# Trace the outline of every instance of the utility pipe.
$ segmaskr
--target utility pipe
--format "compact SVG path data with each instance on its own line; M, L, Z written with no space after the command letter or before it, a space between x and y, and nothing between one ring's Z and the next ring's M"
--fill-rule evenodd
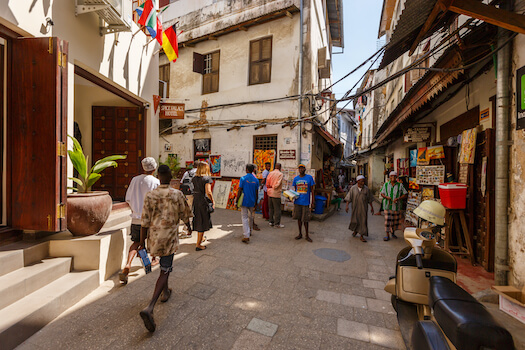
M511 42L497 53L497 84L496 88L497 92L496 115L496 148L495 152L496 162L495 197L495 285L508 285L508 216L508 192L509 156L509 113L511 85L510 80L511 56ZM509 32L499 27L498 32L498 46L502 45L508 38ZM500 6L508 7L507 10L511 10L512 6L506 2Z
M299 51L299 67L298 72L299 76L298 83L299 97L298 118L302 120L302 113L303 91L303 44L304 40L303 33L303 0L300 0L300 20L300 27L299 44L300 44ZM299 121L298 136L298 147L297 156L298 166L301 162L302 144L302 137L303 123Z

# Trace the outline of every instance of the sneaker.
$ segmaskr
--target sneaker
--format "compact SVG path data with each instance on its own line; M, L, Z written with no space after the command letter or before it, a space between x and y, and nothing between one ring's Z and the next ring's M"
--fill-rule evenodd
M274 223L269 222L269 226L272 227L274 226Z
M275 225L274 226L274 227L278 228L282 228L286 227L282 224L277 224Z
M248 244L250 239L248 238L242 238L242 242Z

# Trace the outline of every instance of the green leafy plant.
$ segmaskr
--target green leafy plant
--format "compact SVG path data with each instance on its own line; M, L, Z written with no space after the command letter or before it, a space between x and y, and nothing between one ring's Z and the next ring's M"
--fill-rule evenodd
M166 165L171 169L173 178L176 178L181 168L180 164L180 160L178 156L171 154L169 154L164 162L159 155L159 164L164 165Z
M68 188L81 193L88 193L93 184L100 179L102 171L109 167L117 167L118 165L117 160L126 159L127 155L112 155L99 160L88 170L88 157L85 155L81 146L77 139L69 135L68 136L73 142L73 149L67 151L74 168L78 173L78 177L68 177L79 186L77 187L79 188L69 187Z

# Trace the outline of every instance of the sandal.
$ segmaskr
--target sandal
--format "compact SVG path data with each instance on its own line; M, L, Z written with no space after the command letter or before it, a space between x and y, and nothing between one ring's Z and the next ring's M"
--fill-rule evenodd
M360 239L361 241L366 243L368 241L363 237L361 235Z
M311 238L309 237L304 238L307 240L305 241L312 242L313 242Z
M121 283L125 285L126 284L128 283L128 276L129 272L130 271L126 272L121 271L119 274L119 279Z
M352 236L355 237L356 237L357 233L358 232L353 231L355 232L352 232Z
M390 239L390 237L388 236L386 236L382 239L385 241L389 241Z
M154 332L156 328L156 326L152 313L147 312L147 311L144 310L140 312L140 315L143 321L146 328L149 332Z
M398 237L393 233L391 234L392 238L397 239Z
M196 247L195 250L197 251L201 251L206 249L206 246L201 246L203 247Z
M168 291L167 292L163 291L162 296L163 297L159 300L163 303L167 302L170 298L172 293L172 289L170 288L166 290Z
M297 236L294 238L297 240L302 239L302 234L301 234Z

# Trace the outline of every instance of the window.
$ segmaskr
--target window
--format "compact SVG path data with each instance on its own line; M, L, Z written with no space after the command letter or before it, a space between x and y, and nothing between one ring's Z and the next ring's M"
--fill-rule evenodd
M163 65L159 66L159 95L161 98L165 98L169 97L169 91L170 69L170 63ZM171 119L159 119L159 132L166 130L165 133L170 134L174 132L171 128L173 124Z
M277 135L264 135L260 136L254 136L254 150L276 150L277 152Z
M193 57L193 71L203 75L202 94L206 94L220 91L219 90L219 73L220 55L220 51L216 51L214 52L202 55L194 52Z
M272 37L268 37L263 39L255 40L250 42L250 51L249 74L249 85L268 83L271 81L271 73L272 51Z

